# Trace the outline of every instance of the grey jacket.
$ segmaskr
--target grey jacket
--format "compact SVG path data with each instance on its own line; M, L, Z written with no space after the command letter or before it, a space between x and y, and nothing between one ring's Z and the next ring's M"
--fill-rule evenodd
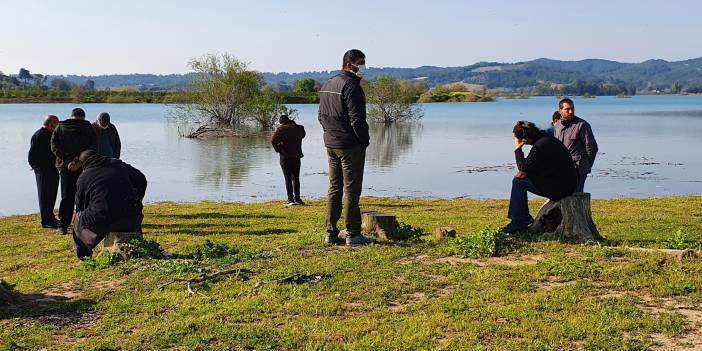
M591 128L590 124L581 118L575 116L567 121L561 119L555 125L554 136L564 144L570 153L573 160L578 167L580 174L586 174L590 173L598 151L598 147Z

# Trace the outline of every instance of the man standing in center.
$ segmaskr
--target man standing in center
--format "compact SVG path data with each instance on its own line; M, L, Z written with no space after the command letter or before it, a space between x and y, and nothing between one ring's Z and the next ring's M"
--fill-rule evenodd
M361 215L359 203L361 193L366 150L369 144L369 134L366 119L366 109L365 94L360 83L365 70L365 55L359 50L353 49L346 52L343 57L342 72L328 80L320 90L320 104L318 118L323 128L323 137L328 157L330 186L328 192L326 212L326 230L325 243L330 245L340 243L337 224L342 212L342 195L346 212L346 245L364 245L373 242L361 234Z
M56 230L58 233L63 235L67 234L69 225L72 220L75 204L75 197L78 177L80 174L77 162L79 154L87 149L97 150L97 136L90 122L85 120L85 111L80 108L74 108L71 113L71 118L61 121L53 132L51 140L51 149L56 157L55 166L59 170L60 178L61 199L59 207L59 219L62 226Z

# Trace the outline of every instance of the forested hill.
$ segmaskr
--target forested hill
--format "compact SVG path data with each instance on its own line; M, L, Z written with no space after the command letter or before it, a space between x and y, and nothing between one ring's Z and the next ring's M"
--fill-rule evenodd
M385 75L403 79L422 79L430 86L461 82L480 85L493 89L502 88L508 90L535 89L540 86L545 87L559 85L581 86L596 85L600 87L611 85L634 90L667 90L674 93L682 91L695 92L702 92L702 58L671 62L663 60L650 60L639 63L625 63L600 59L589 59L577 61L563 61L540 58L532 61L513 63L482 62L467 66L455 67L445 67L425 66L414 68L369 68L367 74L369 78ZM188 75L180 74L161 75L145 74L128 74L123 75L81 76L72 75L47 77L47 86L54 79L64 79L74 84L83 85L89 80L93 81L96 87L113 87L134 86L147 90L181 90L187 85ZM296 80L310 78L321 81L333 76L337 71L318 71L297 73L263 73L265 82L274 87L283 88L293 86Z

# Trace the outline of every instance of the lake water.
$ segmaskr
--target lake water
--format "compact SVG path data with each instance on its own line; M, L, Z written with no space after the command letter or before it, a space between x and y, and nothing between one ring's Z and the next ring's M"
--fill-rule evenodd
M420 124L388 128L372 125L371 144L368 150L363 194L388 197L477 198L508 198L514 169L512 127L515 121L525 119L546 127L558 100L552 97L537 97L524 100L500 100L494 103L452 103L423 105L424 117ZM590 122L601 151L585 187L595 198L644 197L701 193L702 185L702 96L639 96L628 99L601 97L590 99L576 99L576 114ZM85 104L77 106L85 109L91 122L101 111L109 112L122 137L122 159L143 171L149 180L146 201L195 201L204 200L249 202L286 198L277 155L265 138L194 140L179 138L175 126L166 122L169 106L145 104ZM19 104L0 106L0 216L38 212L34 179L26 160L30 137L40 127L44 115L53 114L65 119L76 104ZM293 105L299 112L298 122L305 126L308 136L304 139L301 178L303 199L325 197L327 186L327 164L320 127L317 121L317 105Z

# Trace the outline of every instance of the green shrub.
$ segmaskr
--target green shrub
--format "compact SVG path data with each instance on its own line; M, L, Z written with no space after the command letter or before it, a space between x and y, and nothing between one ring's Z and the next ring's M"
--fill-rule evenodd
M107 253L101 255L94 258L93 257L85 258L79 267L80 271L86 272L100 270L108 268L113 265L117 263L121 260L119 255L114 255Z
M422 241L422 237L428 234L423 228L418 228L414 227L409 224L398 222L397 225L397 231L398 237L403 238L408 241L415 242Z
M465 236L458 236L449 240L450 251L453 255L470 258L480 258L498 256L508 250L510 239L506 234L496 229L487 227L478 232Z
M666 248L671 249L688 249L692 248L699 247L699 243L695 241L689 239L686 231L682 228L678 228L670 237L665 240L664 244Z
M237 254L240 251L231 247L225 243L217 242L213 242L209 240L205 240L205 241L201 246L197 247L194 251L190 256L196 259L215 259Z

